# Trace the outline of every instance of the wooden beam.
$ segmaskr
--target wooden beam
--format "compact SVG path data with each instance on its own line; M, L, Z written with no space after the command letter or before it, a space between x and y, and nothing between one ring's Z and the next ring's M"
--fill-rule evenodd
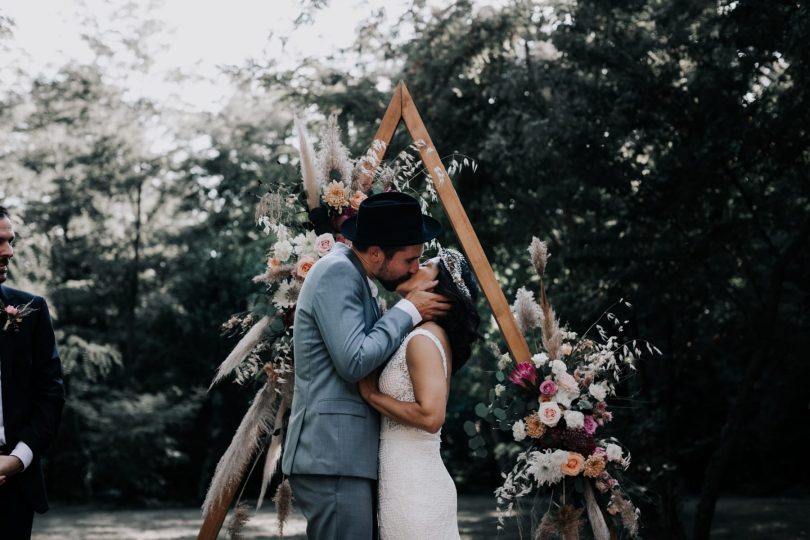
M438 153L435 148L409 92L402 81L397 88L402 94L401 110L404 121L413 139L417 144L422 161L430 175L441 202L496 319L511 354L517 362L531 362L531 354L524 336L520 331L514 317L476 234L462 205Z
M219 500L215 501L208 513L204 516L204 520L197 538L199 540L216 540L217 538L235 494L241 482L237 482L226 488Z

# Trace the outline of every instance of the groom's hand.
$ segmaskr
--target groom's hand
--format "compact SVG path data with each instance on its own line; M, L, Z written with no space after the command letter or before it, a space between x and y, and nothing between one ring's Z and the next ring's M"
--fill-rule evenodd
M438 282L434 281L420 283L404 297L416 307L424 321L428 321L435 320L444 316L449 312L451 305L446 297L428 291L434 288Z
M22 472L24 468L21 460L14 456L0 456L0 485L6 482L9 477Z

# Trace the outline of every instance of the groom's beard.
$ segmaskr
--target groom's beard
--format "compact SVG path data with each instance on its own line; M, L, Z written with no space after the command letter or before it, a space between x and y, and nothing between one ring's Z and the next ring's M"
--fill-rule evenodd
M401 284L411 278L410 274L406 274L406 275L394 280L378 278L378 280L383 286L386 290L392 292L396 292L397 287Z

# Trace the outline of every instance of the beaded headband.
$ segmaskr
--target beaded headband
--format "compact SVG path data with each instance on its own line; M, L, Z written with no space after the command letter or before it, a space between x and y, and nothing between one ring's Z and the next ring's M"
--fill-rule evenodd
M438 256L448 271L452 279L459 291L471 300L471 293L462 277L462 269L465 262L464 256L458 251L453 249L448 249L442 248L439 252Z

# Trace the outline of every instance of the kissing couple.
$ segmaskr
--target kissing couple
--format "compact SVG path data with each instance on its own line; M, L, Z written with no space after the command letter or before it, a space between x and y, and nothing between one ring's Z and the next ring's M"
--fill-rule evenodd
M420 264L424 243L436 238L442 229L438 221L422 214L417 200L400 192L388 192L371 196L362 202L356 215L343 223L341 233L353 243L351 247L340 243L310 270L299 294L294 323L295 387L281 471L289 477L295 499L307 521L307 539L387 540L458 539L456 488L440 457L440 430L445 418L451 376L469 359L480 321L475 305L479 291L465 259L457 250L441 249L438 256ZM388 290L396 292L403 298L383 314L378 304L375 280Z

